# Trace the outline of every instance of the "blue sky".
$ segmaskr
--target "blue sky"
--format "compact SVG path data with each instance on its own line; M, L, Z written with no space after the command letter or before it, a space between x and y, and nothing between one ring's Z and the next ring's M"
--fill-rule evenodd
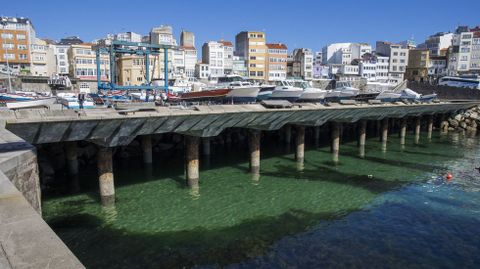
M373 45L376 40L401 41L413 37L420 44L427 36L436 32L453 30L458 25L473 25L480 24L480 0L457 0L453 1L437 0L404 0L400 1L376 0L357 1L353 0L331 1L283 1L279 0L257 1L246 0L242 1L192 0L122 1L92 0L74 1L42 1L25 0L21 1L3 1L0 5L0 15L29 17L32 21L39 37L57 39L69 35L78 35L85 41L103 37L108 33L131 31L146 34L154 25L167 24L172 25L177 40L182 29L193 31L196 35L197 48L206 41L224 39L234 41L235 34L243 30L266 30L267 42L282 42L287 44L290 50L296 47L307 47L318 51L326 44L336 42L367 42Z

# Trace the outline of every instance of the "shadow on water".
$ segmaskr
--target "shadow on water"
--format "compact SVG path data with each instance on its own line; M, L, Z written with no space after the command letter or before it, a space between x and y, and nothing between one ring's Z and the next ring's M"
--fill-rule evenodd
M330 221L342 218L351 212L333 213L311 213L301 210L293 209L283 214L273 217L258 217L254 219L246 220L238 225L219 229L207 229L199 227L192 230L170 232L146 233L133 233L129 231L114 228L98 217L87 214L77 214L67 217L62 216L50 219L49 223L87 268L148 268L153 265L157 268L178 268L212 264L222 266L243 261L266 253L272 243L283 237L300 233L323 221ZM84 230L82 239L69 234L72 228ZM108 259L98 259L99 252L108 255ZM85 251L85 246L89 246L88 251Z

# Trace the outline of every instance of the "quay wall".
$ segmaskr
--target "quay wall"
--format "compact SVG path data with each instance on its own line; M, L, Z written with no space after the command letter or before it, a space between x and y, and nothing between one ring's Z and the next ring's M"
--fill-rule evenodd
M35 148L5 129L0 129L0 268L10 269L25 268L85 268L74 255L41 217L40 194L37 159Z
M437 85L433 85L428 83L414 82L408 82L408 87L413 90L421 94L427 94L436 93L440 100L480 100L480 90L474 89L462 88L447 86Z

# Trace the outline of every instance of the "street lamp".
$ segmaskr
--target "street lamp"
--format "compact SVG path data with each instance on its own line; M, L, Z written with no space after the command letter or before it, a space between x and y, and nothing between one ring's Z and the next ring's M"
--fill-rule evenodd
M7 52L3 55L8 57L4 57L6 58L7 68L7 75L8 77L9 91L7 92L11 93L12 91L11 78L10 74L9 59L8 50L8 46L5 46L5 52ZM1 23L6 29L7 22L2 21ZM3 44L6 44L6 38L2 39L4 40Z

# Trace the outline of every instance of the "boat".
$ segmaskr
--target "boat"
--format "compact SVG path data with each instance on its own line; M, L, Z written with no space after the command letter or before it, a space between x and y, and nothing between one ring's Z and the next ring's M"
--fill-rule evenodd
M8 102L6 103L6 107L10 109L30 108L41 107L48 107L53 104L58 100L54 97L47 97L45 98L35 98L28 100L20 100Z
M383 91L374 99L379 100L382 102L395 102L400 100L402 94L389 91Z
M261 85L260 88L257 98L258 101L261 101L266 100L270 98L275 87L274 85Z
M433 93L434 94L422 95L408 88L403 90L402 90L400 99L407 101L412 101L412 102L416 101L425 102L430 102L437 98L437 94Z
M294 102L298 100L302 94L303 93L303 89L298 87L292 86L294 85L290 82L285 80L280 80L282 81L276 81L275 84L276 85L269 99L276 100L286 100L292 102Z
M58 102L64 106L69 109L80 109L80 105L78 97L78 95L74 93L58 93L57 96L59 99L58 98ZM87 94L85 94L85 99L83 103L83 109L90 109L95 107L95 103L93 99Z
M220 102L226 98L227 94L232 90L230 89L209 89L211 90L206 90L194 92L188 92L181 94L179 94L179 96L178 100L181 101L199 102L202 101L216 101ZM170 97L169 95L169 100L173 100Z
M353 100L359 95L360 91L359 89L353 87L352 88L350 83L346 82L338 82L336 83L337 87L336 88L326 93L325 100L328 102L338 102L341 100L351 99Z
M37 96L37 94L33 92L17 92L13 93L1 93L0 96L0 102L5 103L12 102L25 101L29 101L35 99Z
M292 81L291 81L295 87L302 88L303 90L302 94L300 96L297 101L300 102L320 102L324 100L328 91L312 87L310 82L309 82L302 80L294 80Z
M246 81L237 81L230 83L227 89L231 90L225 95L225 101L229 103L252 103L256 101L261 87L251 84L253 83Z

